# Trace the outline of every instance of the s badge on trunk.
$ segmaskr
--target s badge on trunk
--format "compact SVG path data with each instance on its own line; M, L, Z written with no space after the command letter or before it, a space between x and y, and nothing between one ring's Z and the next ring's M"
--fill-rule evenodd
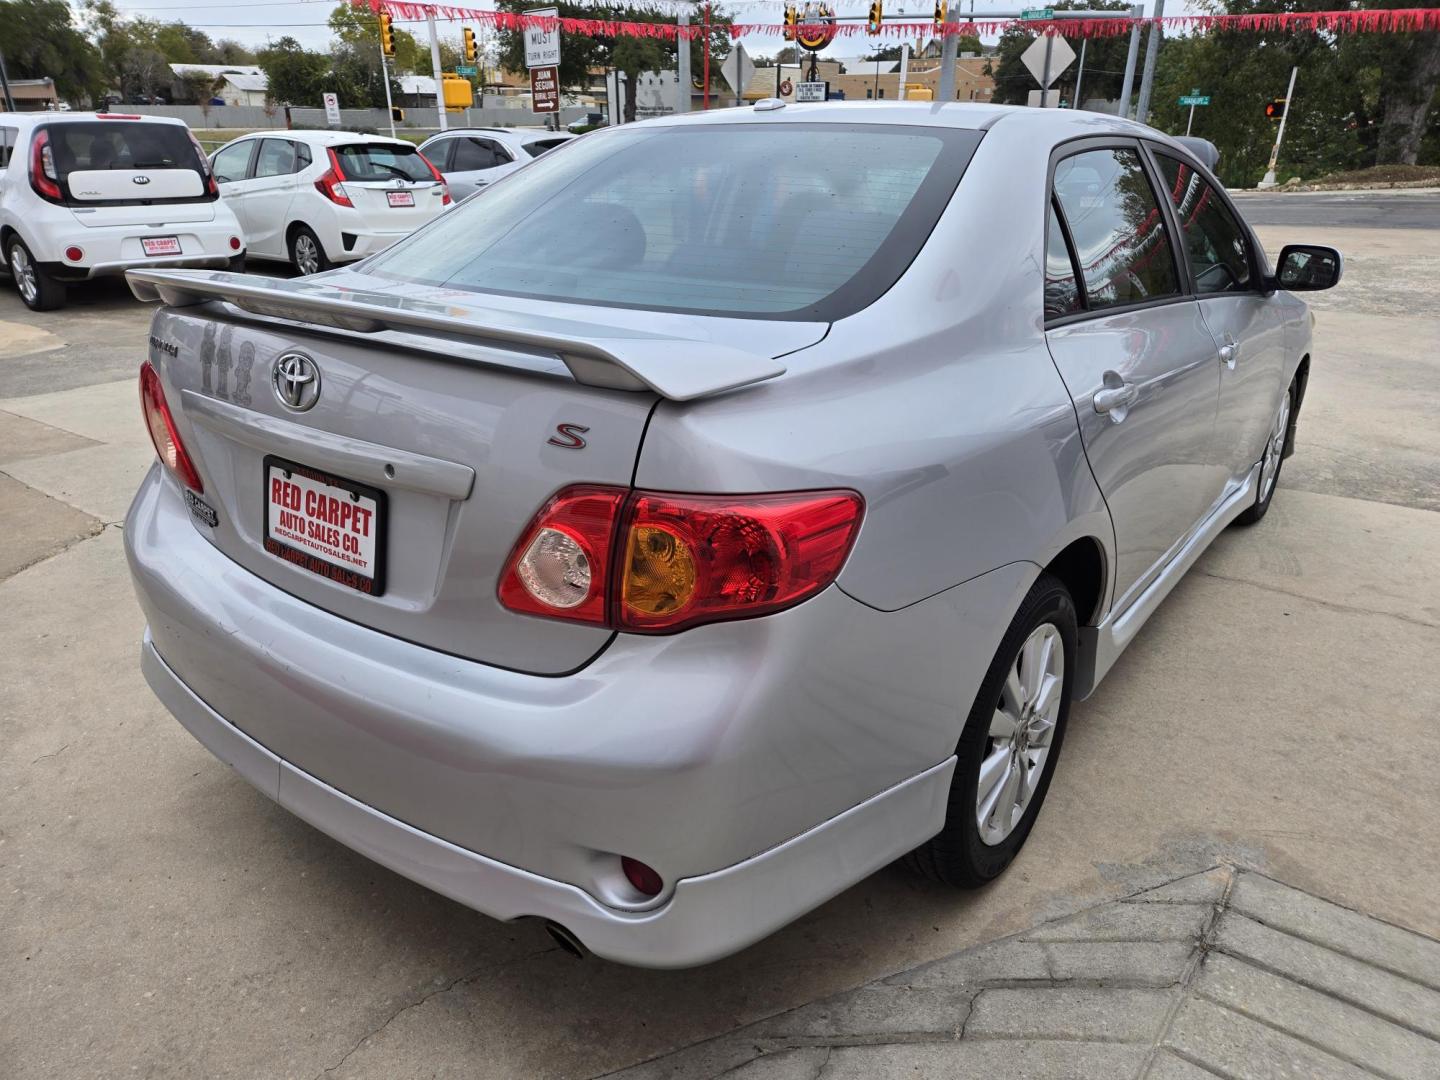
M582 449L588 444L583 434L589 431L589 427L571 423L561 423L556 426L556 434L551 436L547 441L549 445L570 449Z

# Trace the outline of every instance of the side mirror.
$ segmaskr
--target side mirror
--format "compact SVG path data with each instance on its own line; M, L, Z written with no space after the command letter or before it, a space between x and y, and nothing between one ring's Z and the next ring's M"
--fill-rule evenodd
M1291 291L1316 291L1332 288L1341 280L1343 269L1343 259L1338 250L1327 246L1311 245L1286 245L1281 251L1277 261L1274 282L1278 287Z

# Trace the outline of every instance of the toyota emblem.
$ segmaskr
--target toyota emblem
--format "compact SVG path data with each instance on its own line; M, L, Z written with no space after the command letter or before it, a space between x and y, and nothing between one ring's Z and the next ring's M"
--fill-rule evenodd
M318 399L320 388L320 371L312 359L298 352L284 353L275 360L272 372L272 381L276 395L281 404L292 411L304 411L310 409Z

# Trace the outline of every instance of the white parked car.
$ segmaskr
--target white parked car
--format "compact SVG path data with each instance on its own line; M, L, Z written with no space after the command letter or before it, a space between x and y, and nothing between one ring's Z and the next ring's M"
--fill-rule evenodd
M453 199L461 200L547 152L576 137L570 134L537 129L531 130L496 128L463 128L450 130L432 137L421 144L420 150L440 171L449 185Z
M347 132L294 130L249 135L228 143L210 159L224 199L241 220L251 257L288 261L302 274L310 274L381 251L439 214L452 200L440 173L411 143L386 137Z
M67 284L144 265L222 268L244 259L244 235L232 211L221 202L207 159L184 123L177 119L120 114L47 111L34 113L0 113L0 251L22 299L32 310L51 310L66 302Z

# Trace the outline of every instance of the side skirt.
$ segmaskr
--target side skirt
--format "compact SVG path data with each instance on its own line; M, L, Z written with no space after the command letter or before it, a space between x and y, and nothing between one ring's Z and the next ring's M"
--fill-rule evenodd
M1079 628L1079 667L1076 675L1075 698L1080 701L1090 696L1125 649L1175 586L1215 538L1238 516L1255 502L1261 466L1257 463L1243 483L1211 513L1150 585L1124 611L1111 613L1097 626Z

